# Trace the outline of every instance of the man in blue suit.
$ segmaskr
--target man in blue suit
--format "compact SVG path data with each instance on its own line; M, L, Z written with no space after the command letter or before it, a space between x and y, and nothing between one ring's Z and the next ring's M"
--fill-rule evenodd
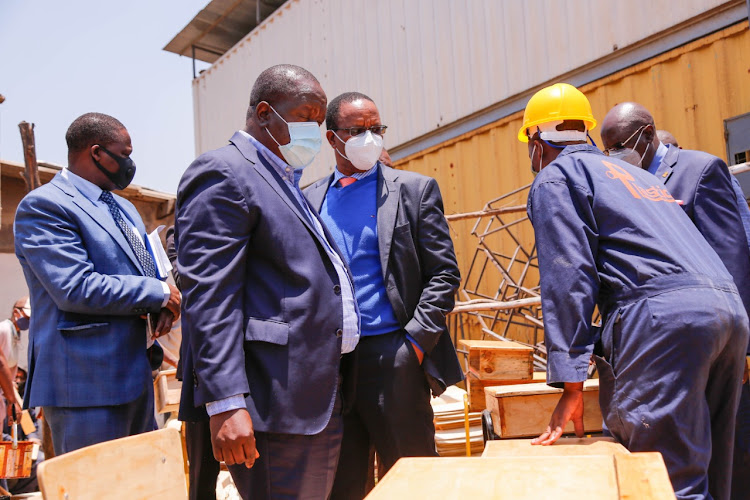
M109 192L127 187L135 173L130 136L124 126L112 116L90 112L76 119L67 130L68 165L47 184L29 193L19 205L15 219L15 248L28 285L35 314L30 325L29 368L25 401L25 407L42 406L52 431L55 453L60 454L86 446L155 429L151 369L147 355L147 325L143 318L148 313L159 314L153 338L167 332L180 311L180 295L177 289L155 278L154 263L144 245L145 227L134 206L126 200Z
M177 193L176 243L181 286L185 298L183 334L190 347L183 350L183 388L180 412L182 421L210 417L211 437L215 459L226 462L243 498L327 498L331 490L342 436L342 392L346 394L347 364L359 337L359 317L349 272L330 234L302 195L298 184L302 169L312 161L322 145L320 125L324 119L327 99L317 79L303 68L279 64L262 72L252 87L245 129L235 133L227 146L201 155L186 169Z

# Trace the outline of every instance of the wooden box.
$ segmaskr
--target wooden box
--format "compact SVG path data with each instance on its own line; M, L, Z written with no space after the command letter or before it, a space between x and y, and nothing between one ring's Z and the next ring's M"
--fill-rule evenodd
M518 456L499 458L401 458L367 496L367 500L462 499L480 500L491 499L534 500L538 499L577 500L589 498L600 500L655 500L674 499L675 497L661 454L657 452L628 454L561 456Z
M539 382L546 380L546 374L543 372L533 372L533 379L523 380L481 380L473 371L469 371L466 377L465 381L469 398L469 402L470 410L474 412L480 412L486 408L485 388L495 386L513 385Z
M508 341L464 340L459 341L459 349L468 351L469 370L482 380L505 381L514 381L531 380L533 372L533 348L514 342Z
M542 383L488 387L485 389L486 404L492 415L494 432L502 438L535 437L544 432L549 423L550 418L559 400L563 389L556 389ZM584 432L600 432L602 428L602 417L599 404L599 379L592 379L584 382ZM573 422L569 422L564 430L565 434L574 432Z
M481 458L521 456L546 456L550 455L563 456L627 454L631 453L623 446L610 437L572 438L563 437L551 446L531 445L531 439L512 439L487 441Z
M181 395L182 382L176 379L176 369L161 371L154 381L154 386L155 406L158 413L166 413L178 411Z

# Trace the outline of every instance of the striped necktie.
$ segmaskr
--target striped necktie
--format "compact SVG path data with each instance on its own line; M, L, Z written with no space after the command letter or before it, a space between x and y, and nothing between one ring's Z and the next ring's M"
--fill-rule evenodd
M131 248L136 256L144 271L144 275L148 277L156 277L156 274L153 259L140 239L125 221L113 196L110 191L103 191L99 199L107 205L111 214L119 228L127 240Z

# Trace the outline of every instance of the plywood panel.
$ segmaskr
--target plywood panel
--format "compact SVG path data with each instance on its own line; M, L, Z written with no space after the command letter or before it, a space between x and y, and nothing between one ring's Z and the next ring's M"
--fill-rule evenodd
M487 441L482 458L521 456L549 456L609 455L630 453L626 448L609 437L594 437L590 438L561 438L551 446L531 445L531 439L512 439Z
M675 499L660 453L639 453L633 454L574 456L555 456L492 458L405 458L398 461L366 498L370 500L408 500L428 498L473 499L509 499L520 500L546 498L565 500L592 498L603 500L629 499L654 500Z

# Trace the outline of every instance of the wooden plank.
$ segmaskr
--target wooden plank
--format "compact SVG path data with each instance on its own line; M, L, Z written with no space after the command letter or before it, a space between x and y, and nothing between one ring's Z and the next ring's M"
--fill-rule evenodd
M154 381L154 388L155 406L158 413L165 413L178 411L180 402L182 382L176 379L176 369L161 371Z
M481 379L499 381L506 380L529 380L533 378L533 348L515 342L471 340L459 340L459 348L468 351L469 368Z
M40 488L46 500L63 500L79 498L105 498L109 500L137 500L141 499L178 500L188 499L183 465L184 461L179 431L168 428L161 430L101 443L71 452L40 463L37 471Z
M674 499L675 495L661 454L657 452L648 453L620 454L614 456L616 472L618 479L620 498L624 500L655 499Z
M534 378L526 380L481 380L478 376L471 368L466 377L465 381L469 398L470 411L477 412L484 410L486 406L485 388L490 387L510 385L526 384L538 382L538 379ZM539 372L543 377L545 373ZM536 376L536 372L532 375Z
M599 500L618 500L616 475L613 459L605 456L586 456L564 457L545 456L538 457L484 458L404 458L399 460L367 496L367 500L407 500L431 498L440 499L504 499L525 500L547 498L558 500L578 500L582 498L595 498Z
M555 444L548 446L533 446L530 439L510 439L487 441L482 458L517 456L542 456L551 455L562 456L630 454L627 449L610 437L592 437L590 438L561 438Z
M494 432L502 438L513 438L537 436L545 430L563 389L556 389L543 384L523 384L519 385L489 387L485 388L486 406L491 412L493 422ZM584 382L584 432L598 432L602 430L602 417L598 399L599 382L597 378ZM569 422L566 426L564 433L574 433L573 423Z

